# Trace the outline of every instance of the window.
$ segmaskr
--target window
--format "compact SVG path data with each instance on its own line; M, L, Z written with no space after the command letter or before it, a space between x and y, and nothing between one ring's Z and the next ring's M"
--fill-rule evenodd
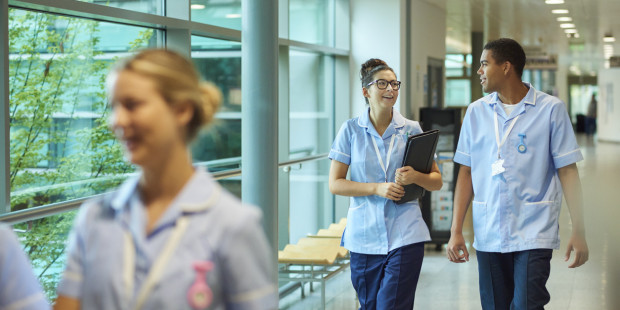
M195 0L191 2L191 20L193 21L232 29L241 30L241 0L221 0L217 1L199 0Z
M289 39L307 43L330 46L334 46L334 0L289 0Z
M157 30L16 9L10 9L9 14L9 36L10 146L11 165L10 176L12 210L20 210L33 205L37 206L99 193L116 186L134 168L124 162L122 152L108 128L104 81L110 65L114 60L139 48L160 45L161 35Z
M165 1L157 0L79 0L77 1L93 3L100 5L114 7L129 10L145 13L153 14L157 15L161 15L163 11L162 6Z
M194 36L192 36L192 60L204 79L213 83L222 90L223 100L214 123L200 134L192 146L193 161L208 165L210 172L240 168L241 159L241 44L237 42ZM241 178L235 177L219 181L230 191L241 198Z
M445 62L446 74L445 107L452 107L467 106L471 101L471 85L470 76L476 72L477 68L472 68L472 59L470 54L447 54Z
M134 168L124 161L121 149L108 128L104 81L110 65L114 60L139 48L161 45L161 33L157 30L17 9L9 9L10 168L11 210L15 211L100 193L118 185ZM26 251L29 255L35 271L49 298L54 298L56 284L64 264L64 241L69 231L75 215L73 211L15 225Z
M332 141L331 127L334 85L333 79L334 63L333 57L310 52L291 50L289 54L290 60L290 129L289 150L292 157L300 157L328 152Z

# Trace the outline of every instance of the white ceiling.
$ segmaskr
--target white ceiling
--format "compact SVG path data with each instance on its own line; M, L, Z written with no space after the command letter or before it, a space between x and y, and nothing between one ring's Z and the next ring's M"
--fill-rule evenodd
M615 55L620 55L620 0L564 0L565 4L546 4L544 0L430 0L427 1L445 8L447 12L447 53L471 53L471 31L482 31L485 41L501 37L510 37L520 42L527 49L539 49L550 55L558 55L559 65L566 65L573 74L594 74L605 62L603 49L604 44L612 44ZM568 38L557 20L559 16L570 16L579 34L579 38ZM604 34L612 34L617 40L613 43L603 43ZM568 9L570 13L560 15L552 14L551 9ZM480 56L473 55L475 60Z

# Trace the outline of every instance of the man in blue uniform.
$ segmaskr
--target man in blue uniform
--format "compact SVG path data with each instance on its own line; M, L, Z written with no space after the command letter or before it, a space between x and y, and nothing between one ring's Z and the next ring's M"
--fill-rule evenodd
M483 309L541 309L551 298L545 286L550 272L550 262L553 249L559 249L558 221L564 192L572 222L572 234L567 245L565 260L575 251L575 259L568 267L577 267L587 262L588 254L582 212L582 193L576 162L583 159L564 103L557 98L536 90L530 84L520 81L525 62L525 54L520 44L511 39L502 38L488 43L484 47L478 72L484 91L490 94L472 103L465 116L454 161L461 165L456 185L453 221L447 255L451 262L461 263L470 260L462 233L462 223L473 197L474 247L477 253L481 302Z

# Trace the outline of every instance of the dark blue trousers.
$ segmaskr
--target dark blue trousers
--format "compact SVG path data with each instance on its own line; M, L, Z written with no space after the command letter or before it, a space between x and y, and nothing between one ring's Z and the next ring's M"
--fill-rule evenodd
M486 252L476 251L477 256L479 273L479 283L481 303L484 310L517 310L544 309L544 305L550 301L550 295L546 288L546 283L550 274L550 262L552 255L552 249L536 249L509 253Z
M357 293L362 310L389 309L404 309L409 310L413 309L415 293L424 255L424 243L417 243L398 248L391 251L386 255L373 255L354 253L350 253L351 280Z

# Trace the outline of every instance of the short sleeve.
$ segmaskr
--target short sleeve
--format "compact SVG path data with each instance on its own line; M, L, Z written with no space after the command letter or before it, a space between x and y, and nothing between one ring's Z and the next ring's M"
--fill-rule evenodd
M11 229L1 225L0 230L0 309L16 309L31 310L49 309L50 307L43 292L40 284L34 274L30 263L19 242Z
M551 113L551 128L550 143L551 153L555 168L558 169L577 162L584 159L576 141L576 139L570 119L563 102L560 102L554 106Z
M328 157L332 160L338 161L347 165L350 165L351 161L351 131L348 125L349 122L345 122L341 127L333 143Z
M271 253L271 249L262 228L260 211L254 207L244 206L246 212L238 217L237 225L229 232L224 243L222 262L225 263L223 273L225 278L224 283L224 291L226 303L226 309L278 309L277 287L275 281L275 271L272 265L274 260Z
M67 255L65 268L57 288L57 294L76 299L81 299L82 293L83 271L84 273L83 256L85 251L84 246L84 239L83 235L90 203L87 203L82 206L75 220L71 231L68 238L66 254Z
M472 105L470 105L465 115L459 136L457 148L454 156L453 161L459 164L471 167L471 142L472 138L471 133L471 121Z

